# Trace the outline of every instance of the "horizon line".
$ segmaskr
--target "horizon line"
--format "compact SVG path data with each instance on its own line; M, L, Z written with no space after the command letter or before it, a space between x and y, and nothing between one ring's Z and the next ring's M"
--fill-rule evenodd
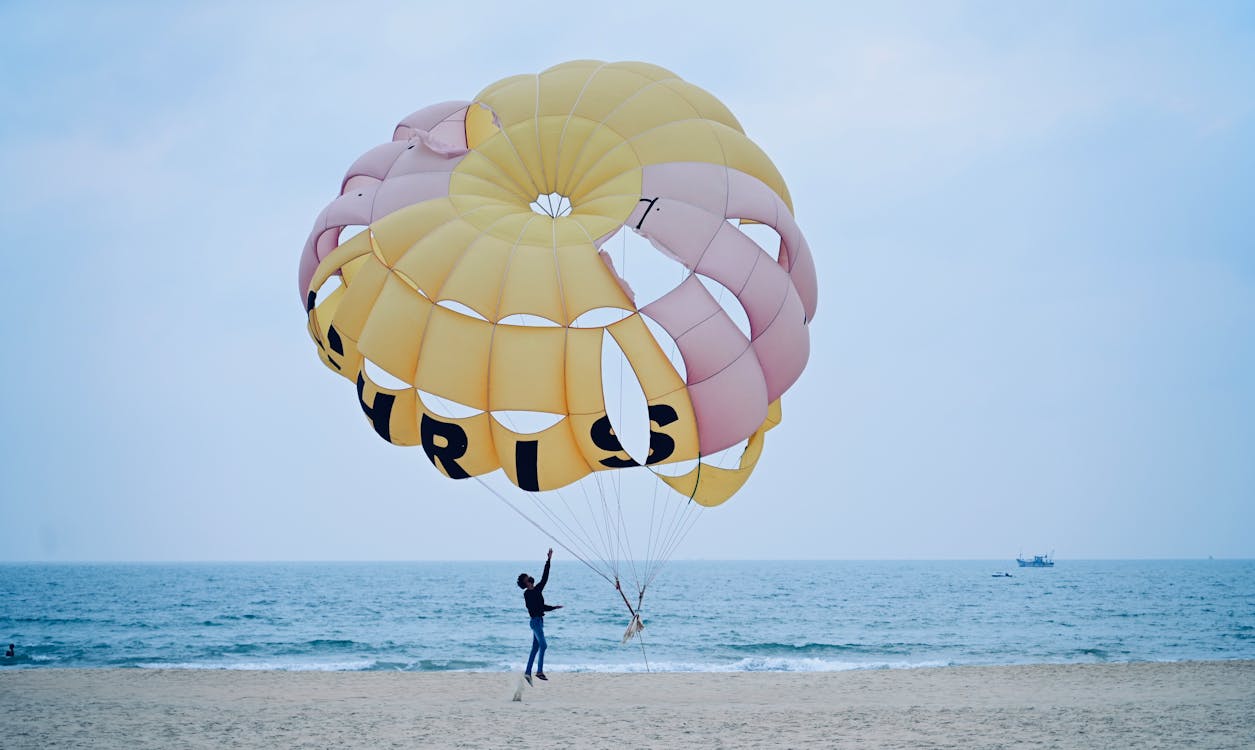
M504 563L529 562L532 558L469 558L449 559L445 558L327 559L306 558L290 559L231 558L227 559L26 559L0 560L0 565L65 564L314 564L446 563ZM669 559L666 563L710 562L900 562L1015 562L1017 558L987 557L964 558L960 557L846 558L749 558L693 557ZM1253 561L1255 557L1227 556L1209 556L1199 557L1079 557L1063 558L1062 563L1072 562L1229 561ZM560 562L580 562L574 558L568 558ZM618 562L643 562L624 558ZM1052 555L1052 560L1059 564L1060 559Z

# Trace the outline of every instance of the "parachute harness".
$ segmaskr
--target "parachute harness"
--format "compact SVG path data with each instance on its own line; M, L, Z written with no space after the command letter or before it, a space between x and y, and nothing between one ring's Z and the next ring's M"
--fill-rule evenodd
M637 603L637 607L634 609L623 592L619 581L616 575L615 585L631 615L631 619L622 639L622 643L626 644L635 636L642 633L644 626L639 613L644 594L644 587L641 588ZM641 648L647 671L650 671L647 654L646 655L643 633L640 637Z

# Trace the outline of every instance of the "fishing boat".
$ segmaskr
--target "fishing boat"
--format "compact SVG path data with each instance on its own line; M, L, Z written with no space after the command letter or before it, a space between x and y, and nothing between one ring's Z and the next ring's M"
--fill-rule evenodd
M1035 555L1030 559L1025 559L1021 557L1017 557L1017 562L1020 567L1054 567L1054 562L1049 555Z

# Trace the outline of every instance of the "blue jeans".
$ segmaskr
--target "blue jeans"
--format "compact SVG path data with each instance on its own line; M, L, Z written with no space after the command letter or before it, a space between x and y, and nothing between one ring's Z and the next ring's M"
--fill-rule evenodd
M526 673L531 675L533 662L536 661L538 674L544 672L543 664L545 651L547 647L543 626L543 617L530 617L530 627L533 633L533 641L531 650L527 664Z

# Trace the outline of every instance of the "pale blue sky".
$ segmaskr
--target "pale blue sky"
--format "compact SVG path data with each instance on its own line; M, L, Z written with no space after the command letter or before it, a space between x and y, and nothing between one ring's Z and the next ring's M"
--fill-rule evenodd
M533 559L549 543L473 483L444 480L417 450L388 447L364 423L351 388L317 363L296 292L296 263L307 231L355 156L390 137L395 121L430 102L469 98L495 80L577 58L646 60L666 67L724 100L785 176L818 264L821 290L809 368L784 401L785 417L748 488L726 506L701 518L677 558L1002 558L1054 549L1060 557L1255 557L1255 9L1244 3L941 3L852 5L712 2L658 5L475 3L471 14L440 3L60 3L12 2L1 5L0 234L9 284L0 299L6 337L0 386L0 560L407 559Z

